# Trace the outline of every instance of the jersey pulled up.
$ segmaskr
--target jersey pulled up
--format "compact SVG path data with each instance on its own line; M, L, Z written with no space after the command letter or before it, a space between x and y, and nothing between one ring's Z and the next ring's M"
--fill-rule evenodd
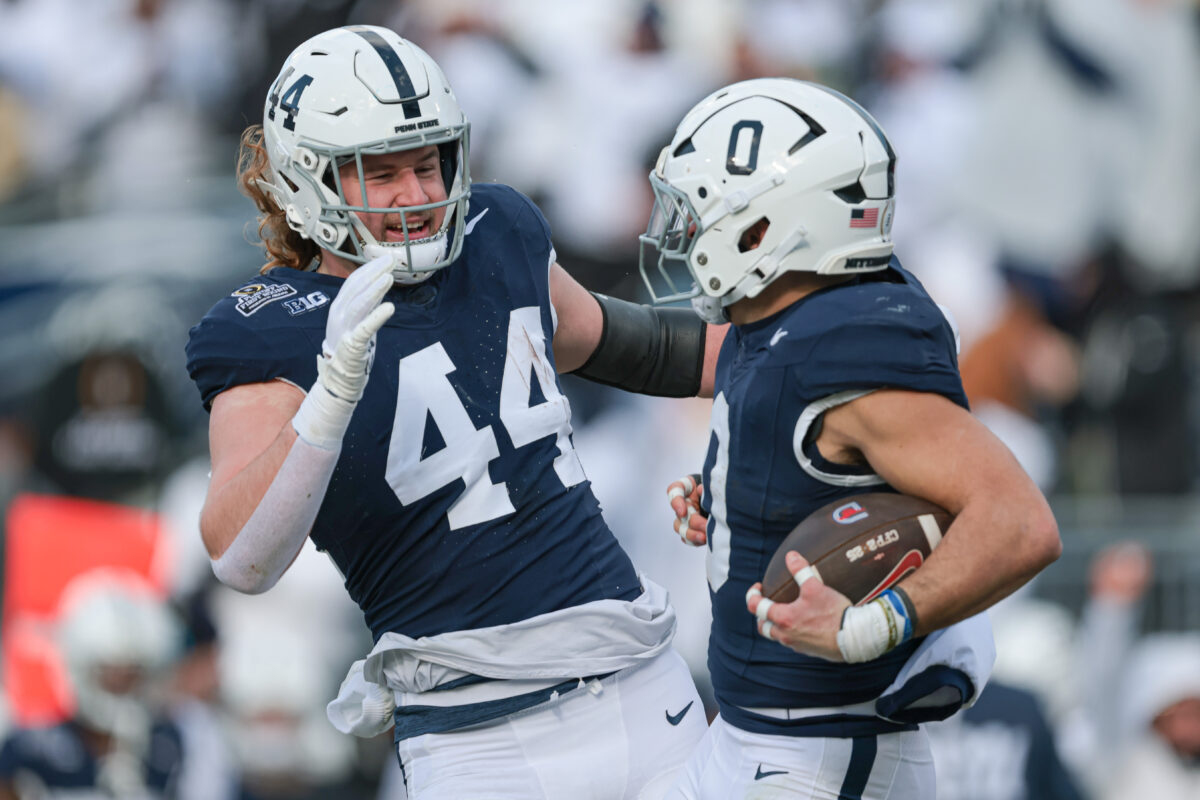
M549 269L554 257L548 226L539 210L523 195L501 184L474 185L461 256L417 286L396 286L386 295L397 311L378 332L366 390L350 422L335 471L310 535L315 545L333 558L376 641L389 630L415 638L510 623L596 600L637 598L641 591L635 570L604 521L572 444L569 404L558 383L551 346L556 320L550 300ZM208 408L219 393L234 386L283 379L307 390L314 382L329 306L344 280L312 272L276 267L219 301L189 333L188 370Z
M918 643L914 640L866 663L844 664L802 655L757 633L755 617L746 610L745 595L751 584L762 579L772 555L789 532L815 509L845 496L891 489L867 467L849 467L824 460L814 444L822 411L870 390L892 388L942 394L965 409L967 402L958 372L955 337L949 322L916 280L894 258L888 269L816 292L768 318L731 329L720 352L716 375L710 441L704 468L703 509L709 514L707 570L714 613L707 661L722 716L737 727L757 732L807 736L849 736L897 729L882 720L845 718L834 711L785 721L758 715L746 709L830 709L874 700L887 688Z

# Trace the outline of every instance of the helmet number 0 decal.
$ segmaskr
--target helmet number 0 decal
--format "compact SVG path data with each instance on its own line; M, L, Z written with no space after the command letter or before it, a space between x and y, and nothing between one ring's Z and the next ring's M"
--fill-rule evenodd
M268 111L268 118L274 121L276 107L282 108L286 115L282 125L288 130L295 130L295 117L299 110L298 104L301 96L306 88L313 82L313 76L305 74L295 81L280 96L278 88L290 73L285 73L277 83L275 88L269 96L270 107Z
M758 154L763 126L761 121L741 120L732 126L727 156L726 168L728 173L732 175L748 175L754 172L757 166ZM747 141L747 132L750 140Z

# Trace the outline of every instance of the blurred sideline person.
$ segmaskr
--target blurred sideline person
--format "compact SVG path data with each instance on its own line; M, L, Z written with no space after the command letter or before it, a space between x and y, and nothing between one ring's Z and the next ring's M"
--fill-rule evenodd
M259 626L252 639L244 635L223 648L218 665L225 730L234 751L240 775L238 800L345 798L358 796L352 777L356 741L335 731L325 718L323 704L313 703L330 688L321 680L325 671L311 667L320 663L321 639L310 636L307 628Z
M590 294L557 265L547 223L531 201L505 185L470 183L468 124L438 65L421 49L384 28L359 26L329 30L300 45L286 61L266 101L263 125L244 134L238 180L257 205L268 262L260 275L217 303L190 333L189 370L209 411L212 475L200 528L218 578L241 592L261 593L278 581L308 536L333 559L376 642L370 655L353 666L328 714L338 729L370 738L392 728L409 797L648 797L661 795L705 730L699 699L683 660L670 648L676 618L663 590L637 572L608 530L572 445L569 407L555 374L568 371L620 388L664 396L711 395L712 368L725 328L710 330L685 309L659 310Z
M1121 800L1140 797L1192 799L1200 797L1200 634L1190 631L1156 633L1145 637L1134 646L1122 689L1124 739L1111 755L1114 766L1099 796L1106 800Z
M153 691L178 652L178 623L162 600L132 572L102 569L81 574L63 592L58 642L70 682L75 711L67 721L47 727L19 728L10 733L0 750L0 799L35 798L85 795L140 800L179 797L178 787L185 766L182 733L157 703Z
M758 79L727 86L700 102L682 121L650 177L657 203L643 242L642 273L657 303L691 299L697 314L710 323L733 321L718 358L709 446L700 483L691 478L669 486L678 531L692 544L705 544L713 614L708 663L720 712L670 796L684 798L725 798L768 789L798 797L927 798L935 795L930 744L916 723L947 716L979 693L995 653L983 611L1056 559L1061 549L1057 525L1042 494L1003 445L969 413L959 376L954 331L937 306L891 253L895 153L878 124L859 105L825 86L787 79ZM817 579L799 553L788 554L788 567L802 588L796 602L781 605L762 597L759 581L775 549L794 526L823 504L881 489L925 497L957 516L927 563L869 603L857 607ZM981 655L982 671L954 665L958 635Z
M931 723L927 728L933 752L937 776L937 797L941 800L1084 800L1078 781L1060 756L1053 725L1036 694L1030 689L1006 683L993 677L974 705L945 721Z

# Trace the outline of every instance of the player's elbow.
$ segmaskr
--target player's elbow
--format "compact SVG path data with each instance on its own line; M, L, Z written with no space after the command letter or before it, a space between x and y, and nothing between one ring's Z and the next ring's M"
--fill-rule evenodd
M273 587L278 580L278 576L274 576L255 568L255 564L238 564L223 556L211 560L214 574L221 583L239 592L246 594L261 594Z
M1028 561L1028 567L1031 573L1039 572L1058 559L1062 552L1062 541L1057 523L1050 509L1044 506L1031 514L1026 521L1021 549Z
M200 532L214 574L221 583L239 592L247 594L259 594L268 590L276 582L260 570L255 568L255 564L249 563L230 554L230 550L236 539L236 533L230 533L219 515L213 512L210 506L206 504L200 515Z

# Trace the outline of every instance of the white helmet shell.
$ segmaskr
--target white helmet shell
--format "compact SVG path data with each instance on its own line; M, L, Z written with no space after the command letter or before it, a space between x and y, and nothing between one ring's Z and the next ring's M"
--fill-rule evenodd
M127 570L100 568L79 575L67 586L60 601L60 618L57 639L72 685L76 716L95 729L123 735L137 735L139 727L148 724L145 692L159 672L169 665L177 652L180 632L178 624L163 598L140 576ZM114 691L104 680L105 669L133 668L139 676L137 683L121 691Z
M857 103L833 90L808 82L777 77L744 81L719 90L696 105L681 121L670 144L664 148L650 177L656 205L642 242L640 270L655 303L668 303L703 296L720 301L693 303L718 317L725 306L756 295L785 271L840 274L880 270L887 267L893 247L890 235L894 205L895 153L880 126Z
M460 253L469 191L469 126L440 67L425 51L384 27L350 26L323 32L300 45L289 56L269 91L264 110L264 140L274 181L259 183L283 211L290 227L323 248L355 263L364 263L368 246L395 250L396 280L410 284L451 263ZM362 156L404 151L433 145L438 146L448 199L420 206L386 208L369 206L365 191L346 198L337 169L344 164L357 163L362 186ZM392 213L404 220L406 212L427 210L447 207L441 228L430 237L412 242L378 243L355 214L359 213Z

